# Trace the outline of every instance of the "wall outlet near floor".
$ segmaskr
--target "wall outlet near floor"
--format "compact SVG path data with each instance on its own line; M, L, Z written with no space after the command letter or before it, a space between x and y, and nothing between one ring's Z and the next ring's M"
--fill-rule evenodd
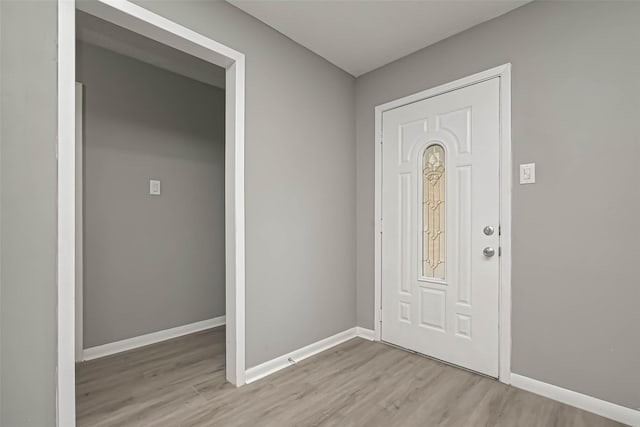
M531 184L535 183L535 163L528 164L520 164L520 184Z
M161 184L159 180L150 180L149 183L149 194L152 195L160 195L161 193Z

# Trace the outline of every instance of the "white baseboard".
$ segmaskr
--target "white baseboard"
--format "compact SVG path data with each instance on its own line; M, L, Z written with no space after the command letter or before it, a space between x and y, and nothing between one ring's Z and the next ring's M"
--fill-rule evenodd
M579 408L628 425L635 426L640 426L640 411L625 407L553 385L520 375L511 373L511 385L518 388Z
M305 359L356 337L361 337L369 340L373 340L373 331L358 327L354 327L342 332L309 345L246 370L245 381L248 384L299 362Z
M84 349L83 354L83 360L87 361L134 349L178 337L220 326L225 325L226 319L224 315L219 317L198 322L165 330L102 345L90 348Z
M371 341L375 341L375 334L373 330L368 329L360 327L356 327L356 335L361 338Z

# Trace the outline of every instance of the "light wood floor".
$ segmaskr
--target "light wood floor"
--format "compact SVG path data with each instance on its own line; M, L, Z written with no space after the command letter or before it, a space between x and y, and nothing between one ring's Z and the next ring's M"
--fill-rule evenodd
M77 417L79 426L180 426L342 426L422 426L545 426L619 426L619 424L588 413L441 363L381 344L356 338L254 383L237 389L224 381L224 328L222 327L121 354L80 364L77 368Z

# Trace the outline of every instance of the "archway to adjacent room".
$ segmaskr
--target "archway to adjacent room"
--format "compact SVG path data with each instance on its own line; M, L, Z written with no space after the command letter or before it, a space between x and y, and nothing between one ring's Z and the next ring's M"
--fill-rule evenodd
M76 271L75 265L76 249L76 166L75 157L76 149L75 134L76 130L75 57L75 14L77 9L168 46L226 69L225 128L225 259L226 274L225 297L226 319L226 379L237 386L245 383L244 282L244 55L223 45L127 1L114 2L107 0L76 2L72 0L58 0L58 112L58 308L57 417L58 425L75 426L75 407L76 311L75 307Z

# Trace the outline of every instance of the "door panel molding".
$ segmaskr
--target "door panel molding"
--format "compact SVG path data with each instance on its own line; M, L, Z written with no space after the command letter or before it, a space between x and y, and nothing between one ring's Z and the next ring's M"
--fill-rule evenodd
M503 65L484 71L380 105L375 108L375 206L374 214L375 234L374 307L374 339L380 342L382 318L381 306L382 298L382 233L383 229L382 206L382 119L383 113L397 108L498 77L499 81L499 110L500 194L500 245L501 251L499 271L499 381L510 384L511 366L511 205L512 183L511 126L511 63ZM453 120L460 120L460 117L449 117Z

